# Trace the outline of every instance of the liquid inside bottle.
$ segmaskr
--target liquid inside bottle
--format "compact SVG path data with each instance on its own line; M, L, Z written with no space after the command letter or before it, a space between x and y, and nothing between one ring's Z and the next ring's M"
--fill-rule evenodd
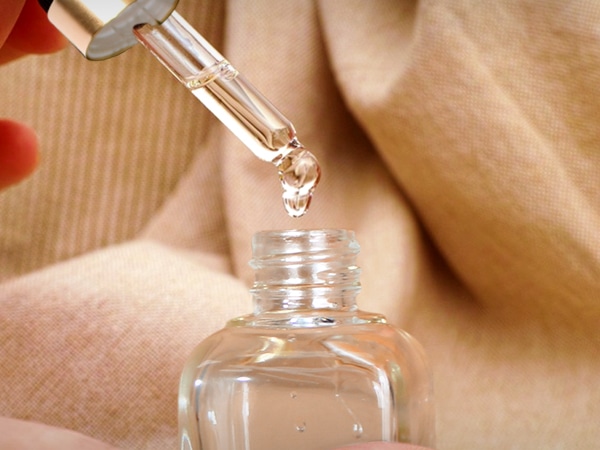
M387 324L383 316L359 311L354 299L359 289L359 270L354 263L358 247L351 232L340 230L289 230L280 232L264 232L256 235L253 242L255 279L253 290L255 313L231 320L224 329L209 337L194 350L183 371L179 399L180 448L188 450L328 450L341 446L374 441L404 442L425 446L434 446L434 432L431 382L422 349L410 335Z

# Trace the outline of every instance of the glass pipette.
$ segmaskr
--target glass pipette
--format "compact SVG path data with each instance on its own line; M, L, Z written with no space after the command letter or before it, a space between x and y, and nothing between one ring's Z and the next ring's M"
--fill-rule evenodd
M218 52L193 28L177 12L173 12L162 24L141 24L134 27L134 36L183 84L261 160L273 163L277 167L283 191L283 201L289 215L296 217L303 215L309 206L313 191L319 179L320 171L316 158L297 140L294 126Z
M316 158L304 148L297 138L293 125L218 52L190 25L174 9L178 0L38 0L53 24L89 59L106 59L127 49L137 40L141 43L260 159L272 163L277 167L283 191L283 200L287 213L293 217L300 217L307 211L314 189L320 179L320 169Z

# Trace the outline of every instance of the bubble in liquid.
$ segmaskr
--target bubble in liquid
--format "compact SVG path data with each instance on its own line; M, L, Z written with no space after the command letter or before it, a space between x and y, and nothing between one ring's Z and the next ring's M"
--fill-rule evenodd
M310 204L314 190L320 179L320 168L316 158L312 154L297 143L298 146L288 153L277 165L281 184L283 189L282 197L286 211L292 217L300 217L306 213Z
M296 425L296 429L297 431L302 433L302 432L306 431L306 423L304 422L300 423L302 424Z
M290 396L292 399L296 399L297 397L297 393L293 391L293 392L290 393Z
M295 342L296 340L296 335L294 334L289 334L287 337L287 341L291 343Z
M355 423L353 426L353 431L354 435L357 439L362 437L363 432L363 428L361 424L359 423Z
M193 90L201 88L212 82L219 77L229 81L237 77L239 73L228 61L222 60L198 72L192 79L186 80L185 84L188 89Z

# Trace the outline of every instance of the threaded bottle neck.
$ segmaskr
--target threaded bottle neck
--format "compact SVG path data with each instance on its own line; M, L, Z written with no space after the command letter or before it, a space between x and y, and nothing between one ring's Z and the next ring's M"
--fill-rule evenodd
M257 233L252 240L253 258L249 264L255 269L255 281L251 291L254 297L255 313L296 310L312 310L321 309L352 310L356 308L355 298L360 289L360 269L354 264L359 250L359 246L352 231L332 229L298 230L266 231Z

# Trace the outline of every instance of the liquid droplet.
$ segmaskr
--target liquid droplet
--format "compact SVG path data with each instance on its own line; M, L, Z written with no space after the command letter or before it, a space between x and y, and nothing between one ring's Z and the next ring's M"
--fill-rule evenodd
M296 399L297 398L297 394L296 392L292 392L291 391L290 396L292 399Z
M361 424L359 423L355 423L353 426L353 431L354 435L357 439L362 437L363 432L363 428Z
M299 425L296 425L296 429L297 431L302 433L302 432L306 431L306 424L307 423L303 422Z
M286 211L292 217L300 217L306 213L310 204L314 190L320 179L320 167L315 157L307 150L302 147L300 143L296 141L289 144L295 148L286 155L277 165L281 184L283 189L283 193L282 197Z
M296 218L303 216L307 211L310 205L310 202L312 198L312 195L300 195L293 193L289 193L285 192L282 197L285 209L289 216Z

